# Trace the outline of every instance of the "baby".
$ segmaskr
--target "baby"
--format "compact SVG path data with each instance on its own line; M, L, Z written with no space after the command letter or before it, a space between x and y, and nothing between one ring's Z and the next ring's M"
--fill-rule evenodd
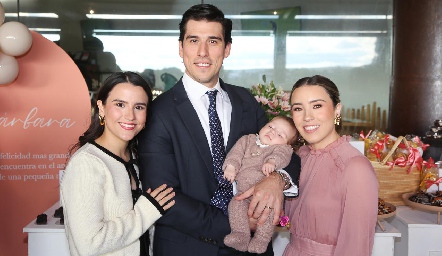
M276 116L260 130L258 135L254 134L245 135L239 139L227 155L223 166L224 176L229 182L237 181L237 185L238 193L243 193L255 184L273 171L286 167L290 162L293 151L292 145L297 141L297 131L292 119L284 116ZM249 218L247 213L250 199L240 201L231 199L228 209L231 233L224 238L224 243L228 246L240 251L248 251L252 253L264 253L273 235L274 229L270 216L263 225L258 226L252 239L249 224Z

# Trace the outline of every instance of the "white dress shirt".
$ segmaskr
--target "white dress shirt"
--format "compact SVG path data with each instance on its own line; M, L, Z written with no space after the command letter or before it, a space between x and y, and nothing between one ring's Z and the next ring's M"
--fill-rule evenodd
M222 129L224 142L224 146L226 147L229 134L230 134L230 127L232 107L230 100L227 93L221 88L219 81L213 89L209 89L209 88L195 81L186 74L184 74L182 79L184 86L184 88L188 96L191 103L196 111L205 133L207 139L209 144L209 148L211 149L211 142L209 120L208 112L209 104L209 99L206 93L207 91L218 90L216 97L216 110L220 120Z

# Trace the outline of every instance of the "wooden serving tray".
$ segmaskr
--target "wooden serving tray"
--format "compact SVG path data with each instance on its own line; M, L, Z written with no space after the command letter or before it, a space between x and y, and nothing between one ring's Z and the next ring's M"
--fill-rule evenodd
M413 208L421 210L433 212L437 212L437 224L441 224L440 221L440 214L442 211L442 207L426 205L414 202L409 200L409 197L415 194L416 193L406 193L402 195L402 199L404 200L405 204Z
M387 214L379 215L377 217L377 223L383 232L385 229L380 222L380 221L393 216L396 214L396 208L393 204L386 202L384 202L385 205L390 207L393 211Z

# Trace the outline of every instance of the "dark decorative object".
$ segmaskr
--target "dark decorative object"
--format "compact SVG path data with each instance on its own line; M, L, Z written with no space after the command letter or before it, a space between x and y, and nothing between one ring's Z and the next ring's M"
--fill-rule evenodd
M38 215L36 219L36 224L39 225L46 225L47 223L47 215L43 213L43 214Z
M442 119L438 119L434 121L434 125L429 127L431 129L425 133L427 138L437 139L441 139L442 137Z
M436 119L431 127L429 125L429 129L426 133L424 139L423 137L423 142L429 144L430 146L425 154L423 155L424 159L432 158L436 161L442 161L442 119Z
M63 207L59 207L59 208L55 210L54 215L55 218L61 218L63 215Z

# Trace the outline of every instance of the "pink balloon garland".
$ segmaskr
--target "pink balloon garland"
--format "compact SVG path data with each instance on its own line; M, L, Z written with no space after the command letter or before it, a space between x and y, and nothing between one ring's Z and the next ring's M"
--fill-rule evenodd
M19 71L19 66L17 61L15 57L23 55L28 52L32 45L32 35L28 28L23 24L19 22L13 21L4 23L5 13L3 6L0 1L0 86L4 85L8 85L12 83L18 77Z

